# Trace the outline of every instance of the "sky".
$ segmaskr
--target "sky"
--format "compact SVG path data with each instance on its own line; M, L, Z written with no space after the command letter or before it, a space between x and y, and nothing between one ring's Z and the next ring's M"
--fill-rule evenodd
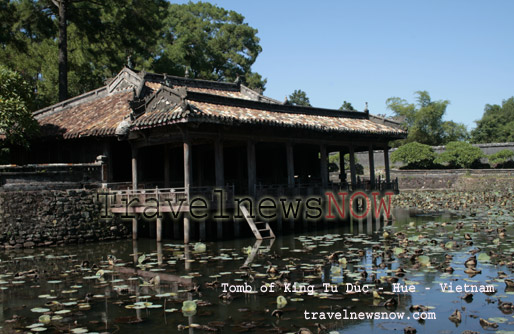
M393 115L384 102L390 97L399 97L415 103L415 91L427 90L433 100L450 100L445 119L463 123L471 130L475 125L474 121L481 118L485 104L499 104L514 94L514 1L507 0L483 1L468 0L436 1L358 0L322 1L217 0L210 3L244 14L247 24L257 29L262 51L251 69L267 79L265 95L282 101L297 88L305 91L313 106L338 109L346 99L358 110L363 110L367 101L371 113ZM182 4L188 1L171 1Z

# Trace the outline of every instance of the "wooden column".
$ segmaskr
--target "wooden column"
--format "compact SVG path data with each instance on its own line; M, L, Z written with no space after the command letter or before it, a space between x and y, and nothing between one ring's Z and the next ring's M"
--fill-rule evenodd
M138 184L138 162L137 160L138 150L136 147L132 146L132 186L133 190L137 190ZM138 238L138 216L136 213L135 216L132 220L132 236L133 240L137 240Z
M136 217L132 218L132 238L133 240L137 240L138 238L138 214L134 214L135 216Z
M371 144L369 147L369 171L370 179L371 189L373 189L375 182L375 175L374 156L374 152L373 147Z
M250 140L247 143L247 158L248 180L248 192L250 196L255 196L256 182L257 182L256 177L256 161L255 146L255 142L254 142Z
M111 148L111 144L108 142L104 142L103 151L103 155L107 158L106 162L107 166L106 165L107 173L107 177L106 181L110 183L113 178L113 172Z
M170 188L170 158L169 154L170 154L169 148L166 144L164 147L164 187L166 188Z
M322 185L323 188L326 188L328 185L328 161L326 145L322 144L321 146L320 144L320 173Z
M294 170L294 160L293 147L292 143L286 143L286 151L287 169L287 173L288 187L290 188L294 188L295 183L294 176L295 171Z
M387 147L385 148L384 149L384 158L385 170L385 174L386 182L389 183L390 181L390 174L389 157L389 153L388 155L389 148Z
M225 185L224 178L224 159L223 142L219 139L218 138L215 142L214 148L215 166L215 182L217 187L222 187Z
M157 242L161 242L162 240L162 218L157 217L156 220L156 240Z
M137 190L138 184L138 161L137 157L138 153L138 149L136 147L132 146L132 184L133 190Z
M356 175L355 160L354 153L354 149L353 145L350 145L349 151L350 159L350 168L351 178L352 190L354 186L355 187L356 182L357 184Z
M340 164L340 182L342 183L347 180L346 179L345 163L344 158L344 150L340 150L339 152L340 158L339 160Z
M192 176L192 167L191 144L189 139L185 139L183 144L184 162L184 186L186 194L187 203L189 207L190 192L190 188ZM190 218L188 214L184 212L184 222L183 220L184 228L184 243L190 243Z

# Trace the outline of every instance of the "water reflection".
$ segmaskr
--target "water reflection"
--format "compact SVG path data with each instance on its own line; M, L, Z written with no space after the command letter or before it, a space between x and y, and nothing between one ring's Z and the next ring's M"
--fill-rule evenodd
M412 217L405 211L395 211L394 225L365 218L337 228L323 228L298 235L287 235L274 240L243 239L206 243L206 252L198 251L191 245L145 239L42 249L9 251L1 255L1 318L4 328L24 328L38 322L39 313L30 311L35 308L47 308L51 316L59 315L59 311L70 311L45 326L47 333L57 333L74 328L86 328L91 332L175 332L178 328L193 334L217 329L227 333L296 332L302 326L317 332L316 322L333 331L356 332L383 332L387 330L401 331L408 325L434 332L456 328L446 319L454 309L466 306L466 323L460 329L482 330L477 321L473 321L472 315L489 318L501 315L495 306L488 306L487 295L476 294L472 303L468 303L457 294L435 293L440 282L451 280L471 282L493 281L497 270L509 271L506 267L482 266L483 274L471 279L462 274L463 262L469 256L468 249L452 250L454 267L458 272L451 277L435 265L444 262L444 253L429 244L423 248L430 256L433 266L423 268L409 258L402 258L402 247L415 249L415 243L404 246L393 238L387 239L383 236L384 224L391 235L400 231L413 240L420 237L433 239L435 244L446 242L451 234L442 223L454 219L447 215L435 217ZM410 307L415 304L434 307L439 317L437 321L426 321L423 325L413 320L305 320L304 312L403 312L411 317ZM287 293L279 289L273 293L259 293L261 285L296 283L315 288L315 295ZM248 294L239 293L223 294L220 283L249 284L256 293ZM417 294L392 294L392 284L397 282L416 286ZM181 313L183 301L197 301L198 309L195 316ZM370 293L365 294L346 290L346 283L369 287ZM324 293L323 282L337 285L339 293ZM278 311L276 300L279 295L285 296L288 304ZM486 247L487 237L476 236L475 246ZM37 277L19 274L36 269ZM397 275L399 268L405 269L405 277ZM91 309L79 308L79 304L87 304ZM511 297L506 291L503 300ZM380 294L374 297L373 290Z

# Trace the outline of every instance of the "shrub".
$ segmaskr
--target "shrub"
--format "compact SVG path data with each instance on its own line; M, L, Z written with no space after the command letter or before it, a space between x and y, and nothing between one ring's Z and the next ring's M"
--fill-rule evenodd
M339 157L339 152L337 152L337 153L329 155L329 165L328 163L329 172L337 172L340 170L339 167L340 160ZM359 175L363 175L364 173L364 167L358 162L358 158L354 153L355 162L356 174ZM349 153L344 154L345 171L349 172L350 170L350 157Z
M504 149L488 156L489 164L490 162L491 166L497 167L506 163L511 160L514 156L514 151L512 151L508 149Z
M406 164L406 168L413 169L419 169L431 168L434 164L434 159L436 158L436 154L433 150L431 146L423 144L416 142L411 142L400 147L391 154L391 160L393 163L398 162L402 162Z
M451 167L456 168L471 168L474 164L479 163L479 161L484 155L480 148L474 146L466 142L455 142L447 143L445 151L440 154L435 160L436 163L445 164Z

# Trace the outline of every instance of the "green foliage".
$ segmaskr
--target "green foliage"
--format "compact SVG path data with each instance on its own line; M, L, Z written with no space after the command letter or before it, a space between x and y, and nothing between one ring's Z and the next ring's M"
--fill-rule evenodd
M295 90L292 94L288 96L288 102L293 105L304 106L311 106L309 99L307 96L306 92L305 92L301 90Z
M38 124L34 119L29 109L29 105L31 98L31 87L23 79L20 74L13 71L0 64L0 133L6 138L2 140L2 152L5 153L6 145L18 145L28 147L28 139L38 131Z
M166 14L167 2L163 0L127 0L107 0L103 1L69 1L67 14L68 30L68 90L71 97L99 87L122 68L129 56L139 68L149 68L157 54L157 42L161 34L162 23ZM8 2L13 6L15 22L10 28L11 39L0 48L0 62L18 71L31 85L35 95L35 109L57 102L58 93L56 89L58 85L58 9L51 0L16 0Z
M409 103L403 99L396 97L389 98L386 102L387 107L395 113L395 117L401 120L404 126L408 131L408 136L406 140L400 142L399 144L414 142L430 145L441 145L456 140L466 140L468 136L466 127L462 124L449 121L443 121L442 119L450 102L446 100L432 101L428 92L424 91L416 91L416 96L417 104Z
M470 135L465 125L461 123L457 123L452 121L446 121L442 123L443 137L443 143L448 143L454 141L467 141L470 139Z
M355 111L355 110L351 103L346 101L344 101L340 108L339 109L339 110L344 111Z
M488 159L491 165L495 166L493 167L497 167L500 165L504 164L509 161L511 161L514 156L514 151L508 149L504 149L488 156Z
M256 30L248 26L242 15L206 3L170 4L164 0L115 0L93 1L83 0L68 2L68 96L75 96L102 86L106 80L116 74L130 61L135 69L182 75L189 69L190 77L206 79L234 81L238 75L249 87L263 90L266 80L250 69L261 50ZM0 63L19 72L30 85L34 94L34 108L38 109L58 101L58 9L51 0L0 0Z
M340 170L340 155L338 151L337 153L329 155L329 172L336 172ZM363 175L364 173L364 167L358 161L358 159L356 155L354 155L356 172L357 175ZM350 171L350 156L347 152L344 156L344 166L346 172Z
M486 105L484 111L482 118L476 122L477 125L475 129L471 131L472 142L477 143L504 142L509 142L514 141L514 96L508 99L503 101L501 106L499 105Z
M206 2L189 3L185 4L170 4L168 11L159 56L155 63L155 71L179 75L184 75L187 68L190 77L214 80L233 81L239 76L249 87L263 90L266 82L260 75L251 71L251 67L262 50L256 30L244 22L244 16L234 11L229 11Z
M450 142L445 146L445 151L440 154L435 160L436 163L443 164L447 164L451 167L458 168L470 168L481 159L484 155L480 148L474 146L466 142Z
M406 168L413 169L424 169L433 167L436 154L433 150L431 146L423 144L416 142L411 142L399 147L391 155L391 160L393 163L398 162L402 162L406 164Z

